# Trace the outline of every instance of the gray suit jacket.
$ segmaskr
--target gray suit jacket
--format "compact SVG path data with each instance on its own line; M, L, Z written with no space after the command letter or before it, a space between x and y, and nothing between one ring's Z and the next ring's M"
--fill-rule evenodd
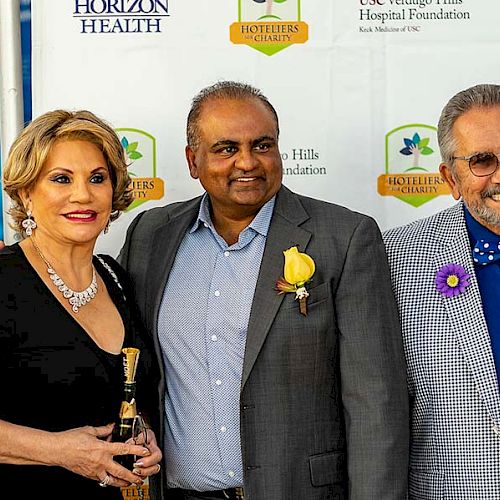
M282 186L278 194L257 282L248 328L241 387L241 433L245 495L249 500L332 499L375 500L404 499L406 494L408 449L408 407L404 360L396 307L390 286L388 266L379 230L372 219L338 206L297 195ZM141 213L130 226L120 260L132 276L140 309L149 331L156 333L158 312L164 288L180 242L198 214L200 198ZM276 280L283 276L283 251L296 244L316 261L316 273L309 287L308 317L302 316L292 294L280 295L275 291ZM160 348L155 334L156 347L161 360Z
M458 204L430 217L384 233L395 292L400 310L408 369L408 381L411 401L412 427L409 491L411 500L498 500L500 496L500 402L498 384L487 325L483 314L480 294L473 263L462 203ZM435 283L436 272L449 263L462 265L469 275L470 286L458 296L447 298L437 291Z

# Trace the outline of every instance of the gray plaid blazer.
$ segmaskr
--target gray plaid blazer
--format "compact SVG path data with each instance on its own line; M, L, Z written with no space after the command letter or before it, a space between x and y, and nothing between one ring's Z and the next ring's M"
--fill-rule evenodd
M241 433L245 496L249 500L402 500L406 499L408 454L408 407L403 349L396 305L391 288L388 265L380 232L372 219L339 206L298 195L282 187L278 193L261 264L248 326L240 395ZM199 213L200 198L141 213L130 225L120 260L132 277L140 310L147 328L153 334L159 358L163 360L156 335L158 313L164 290L179 244ZM316 261L316 272L309 288L308 316L302 316L292 294L278 295L274 284L283 274L283 251L296 244ZM163 490L166 499L174 498L170 490Z
M477 281L474 270L462 203L457 204L431 217L383 233L388 254L394 291L397 299L402 325L407 365L412 419L409 486L409 499L422 500L500 500L500 403L498 383ZM461 295L447 299L437 291L434 280L438 269L449 263L461 264L470 275L470 285Z

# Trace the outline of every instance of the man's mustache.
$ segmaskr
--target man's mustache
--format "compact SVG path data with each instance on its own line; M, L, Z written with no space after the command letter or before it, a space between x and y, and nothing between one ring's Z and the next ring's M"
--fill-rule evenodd
M481 198L484 199L490 197L494 195L499 195L500 193L500 186L491 186L493 187L486 188L481 194Z

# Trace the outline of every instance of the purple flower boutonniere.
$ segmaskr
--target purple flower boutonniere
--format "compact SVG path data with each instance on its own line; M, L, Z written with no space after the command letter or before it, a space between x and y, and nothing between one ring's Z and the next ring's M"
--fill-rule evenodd
M446 297L450 298L458 295L464 292L465 290L470 284L468 280L470 276L461 265L451 263L444 266L439 269L436 275L435 282L437 290Z

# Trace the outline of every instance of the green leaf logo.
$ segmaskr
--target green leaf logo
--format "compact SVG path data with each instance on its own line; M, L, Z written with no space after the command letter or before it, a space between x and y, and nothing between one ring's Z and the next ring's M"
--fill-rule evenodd
M415 133L412 138L404 138L403 140L405 147L399 151L400 153L406 156L414 156L413 166L405 171L419 170L428 171L419 165L419 161L420 155L428 155L433 154L434 150L428 146L430 138L421 138L419 134Z
M139 159L144 156L137 150L139 143L137 141L130 143L129 142L126 136L123 136L121 142L124 149L126 155L130 160L134 161ZM132 176L138 176L130 171L128 173Z

